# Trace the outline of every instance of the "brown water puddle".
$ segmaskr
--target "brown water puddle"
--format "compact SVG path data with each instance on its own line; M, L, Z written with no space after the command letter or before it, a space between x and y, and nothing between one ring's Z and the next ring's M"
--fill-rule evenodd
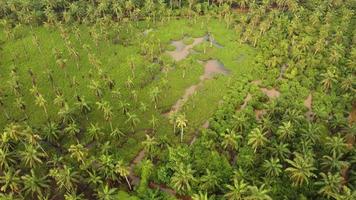
M195 38L192 44L186 45L184 44L183 40L173 41L171 43L176 49L173 51L167 51L167 52L175 61L179 61L184 59L190 54L192 49L197 45L205 41L208 41L213 45L218 48L222 48L223 47L212 38L206 35L206 36Z
M201 37L199 38L195 38L192 44L189 45L185 45L183 41L184 40L174 41L171 44L176 47L176 50L172 51L167 51L170 56L172 56L172 57L175 61L179 61L184 59L185 58L190 54L190 50L195 46L205 41L205 37Z
M225 68L223 64L217 60L208 60L204 65L204 74L200 76L200 82L197 84L191 86L185 90L185 92L181 98L174 104L169 112L163 114L166 116L168 116L172 113L179 111L190 97L191 96L202 86L204 81L210 79L212 79L215 75L219 74L228 75L229 71Z
M274 88L270 89L265 88L261 88L261 91L265 94L271 99L274 99L279 97L280 96L280 92Z

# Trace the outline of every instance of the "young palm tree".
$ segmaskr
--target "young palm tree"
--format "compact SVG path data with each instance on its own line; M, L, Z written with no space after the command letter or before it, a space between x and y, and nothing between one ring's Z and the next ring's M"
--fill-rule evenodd
M181 132L180 130L181 139L180 137L182 143L183 141L184 129L187 125L187 120L185 116L185 114L179 114L178 116L177 114L176 121L177 127L180 128Z
M9 150L8 148L0 148L0 168L3 172L5 169L9 169L10 167L11 166L16 163L15 156L14 152Z
M72 167L67 167L69 166L65 165L61 168L55 168L50 170L49 175L51 177L55 180L57 185L61 190L64 189L67 191L71 191L75 188L75 184L78 183L79 183L80 179L79 180L80 177L78 172L74 171Z
M191 191L191 184L196 181L196 180L193 175L195 171L191 169L191 167L190 165L186 165L182 163L180 163L176 169L175 172L171 178L171 183L173 187L177 192L182 193Z
M338 77L336 73L336 69L331 68L333 69L328 69L326 73L321 74L321 78L322 76L323 78L321 82L323 86L323 89L327 91L328 91L332 88L335 83L337 83Z
M20 192L21 184L22 183L20 177L20 170L16 170L12 168L9 168L11 169L5 171L4 169L3 173L0 176L0 184L1 186L0 191L5 192L10 191L16 193Z
M130 123L132 132L134 132L134 130L137 125L140 121L136 114L132 114L128 112L126 113L127 117L127 121L126 119L125 123Z
M158 120L153 114L152 117L150 121L149 122L152 126L153 131L155 131L158 123Z
M46 105L47 102L44 98L39 92L35 98L35 104L40 107L43 108L44 111L47 118L48 118L48 115Z
M76 192L69 192L71 193L66 193L64 196L64 200L85 200L84 195L82 194L76 194Z
M102 131L102 130L97 123L95 124L91 123L90 126L87 131L90 138L92 140L98 141L104 134Z
M96 96L96 97L101 98L102 98L103 94L103 91L101 86L99 82L94 80L92 80L89 86L88 85L89 89L93 90L93 91Z
M290 179L292 180L292 184L295 186L300 186L304 184L305 183L309 183L309 178L316 177L313 171L316 170L313 163L313 159L309 157L301 155L302 154L296 153L295 152L295 157L292 161L288 159L286 160L291 166L284 170L290 174Z
M20 155L25 165L25 166L29 166L31 168L35 167L37 165L42 163L41 157L42 158L46 157L46 154L45 154L42 149L44 149L38 145L34 146L36 145L25 144L25 148L24 150L19 152Z
M84 163L84 162L88 155L88 151L82 144L78 143L77 145L70 145L70 148L69 146L68 152L70 153L70 157L76 159L76 161L83 163Z
M67 133L72 137L79 133L80 131L79 127L78 126L73 120L72 122L67 125L64 130Z
M252 130L248 136L248 144L251 145L254 150L255 153L259 147L261 147L265 146L268 141L266 137L265 138L266 133L263 133L261 129L257 127Z
M27 174L21 177L21 178L23 181L24 186L23 190L25 195L31 194L31 195L33 198L35 194L42 198L43 194L43 190L47 188L49 188L47 177L48 176L40 176L36 174L35 173L33 169L31 169L30 174Z
M287 158L288 158L291 153L289 149L289 145L287 144L282 143L284 142L278 143L276 143L276 142L272 144L272 147L268 148L271 150L272 156L274 156L280 158L282 160L283 160Z
M129 173L130 175L130 170L128 166L124 164L123 160L119 160L116 164L115 166L116 170L116 174L117 172L120 176L124 177L127 183L130 190L132 190L132 188L130 183L128 179Z
M58 135L60 132L58 128L57 124L51 121L49 122L44 126L42 131L41 134L42 132L42 137L46 140L50 142L54 142L58 139Z
M244 200L246 197L248 190L248 186L244 181L244 180L239 181L236 179L234 179L234 184L232 185L226 185L228 191L224 196L226 199L231 200Z
M152 155L156 152L158 143L157 142L154 137L150 137L150 136L146 134L146 140L142 142L142 144L144 148L145 152L147 152L148 156L149 154L152 161Z
M280 164L280 160L277 158L272 158L269 160L265 160L263 166L264 169L266 173L269 177L275 177L280 175L282 171L282 165Z
M118 199L116 197L116 193L117 189L115 188L111 188L106 184L104 185L102 185L97 191L96 197L97 196L99 200L114 200Z
M208 200L208 196L206 192L202 193L204 192L199 191L199 193L197 194L193 194L192 199L193 200Z
M154 103L155 109L157 109L157 105L159 100L159 95L161 92L159 88L158 87L154 87L150 92L150 97L152 102Z

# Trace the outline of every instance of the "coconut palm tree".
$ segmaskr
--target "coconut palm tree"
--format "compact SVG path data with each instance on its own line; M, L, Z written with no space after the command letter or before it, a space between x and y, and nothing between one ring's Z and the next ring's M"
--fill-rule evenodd
M22 180L24 185L23 190L24 194L27 195L31 194L31 197L37 196L42 197L43 195L43 190L47 188L49 188L49 181L47 180L47 176L40 175L36 174L34 170L32 168L30 171L30 174L27 174L21 177Z
M208 200L208 196L206 192L202 193L204 192L199 191L199 193L197 194L193 194L192 199L193 200Z
M340 194L341 192L341 187L343 179L339 173L335 174L333 174L329 172L326 174L322 172L320 174L321 178L323 179L315 183L316 185L320 187L318 193L321 194L329 199L335 196L335 194Z
M157 109L157 105L159 100L159 96L161 92L159 88L157 87L153 87L150 91L150 96L151 100L154 104L155 109Z
M130 190L132 190L131 184L130 183L128 179L128 177L130 173L129 167L128 166L124 164L123 160L119 160L116 164L115 166L116 170L116 174L117 172L120 176L124 177L127 183Z
M103 94L103 91L101 85L98 81L94 80L92 80L88 87L93 91L96 96L96 97L101 98L102 98Z
M70 152L70 157L76 159L76 161L83 163L85 162L83 161L87 158L88 154L88 150L81 144L79 143L75 145L70 145L70 146L68 150L69 154Z
M326 147L329 151L330 152L337 155L341 154L345 152L347 148L347 144L345 142L344 138L343 138L338 135L339 136L327 137L326 140L325 145Z
M73 121L67 125L64 129L64 131L72 137L79 133L80 131L80 130L77 124Z
M178 116L177 114L176 121L177 127L180 128L181 142L183 141L184 129L187 125L187 120L185 116L185 114L179 114Z
M263 167L266 173L269 177L273 177L278 176L281 174L282 170L282 165L280 164L280 160L277 158L273 158L273 157L269 159L271 160L265 160L263 164Z
M272 200L272 199L267 193L270 191L266 189L264 184L259 187L255 186L250 186L248 187L249 191L249 193L247 197L244 199L249 200Z
M323 78L321 82L322 85L324 90L329 91L331 88L332 90L333 85L337 83L338 77L338 75L336 73L336 69L334 68L329 68L331 69L327 69L326 73L322 73L321 76Z
M261 129L257 127L252 130L248 136L248 144L251 145L254 150L255 153L259 147L261 147L265 146L268 141L266 137L265 138L266 133L263 133Z
M25 146L24 150L20 151L19 154L21 156L21 160L24 162L25 166L29 166L31 168L35 167L37 165L42 163L41 157L42 158L46 157L46 155L43 151L43 148L38 145L25 144Z
M46 106L47 108L46 104L47 102L44 98L39 92L35 98L35 104L43 109L47 118L48 118L48 114L47 110Z
M75 188L75 184L78 183L79 183L80 179L79 173L72 169L74 168L70 167L66 166L68 165L63 165L63 167L59 168L55 168L50 170L49 175L50 177L54 178L55 181L57 185L61 190L65 189L67 191L71 191Z
M15 156L14 152L9 150L8 148L0 148L0 169L4 171L5 169L9 169L10 167L11 166L16 163Z
M99 200L113 200L117 199L116 197L116 193L117 189L115 188L111 188L106 184L105 184L101 186L97 191L96 197L97 196Z
M136 114L132 114L128 112L126 113L127 119L125 122L126 123L130 123L132 132L134 132L134 130L137 125L140 121L140 120L137 116Z
M9 191L17 193L20 192L21 185L22 183L20 177L20 170L16 170L12 168L7 169L9 170L4 170L2 174L0 174L0 182L1 186L0 191L5 192Z
M151 120L149 122L152 126L153 131L155 131L158 123L159 122L157 118L153 115L152 114Z
M312 172L317 169L314 167L313 160L311 157L305 156L295 152L295 156L293 160L286 159L286 160L291 166L287 168L286 169L285 171L290 174L290 178L292 181L292 185L296 186L300 186L304 184L305 183L309 183L309 178L316 177L314 173Z
M177 192L182 193L191 191L191 184L195 182L196 180L194 177L194 170L192 170L190 164L186 165L183 163L179 163L179 164L175 170L175 172L171 178L171 184L172 186Z
M213 193L217 188L220 188L220 184L221 180L217 175L213 173L208 169L206 169L206 174L205 174L200 178L199 183L199 188L203 191L209 191L209 193Z
M158 143L154 137L150 137L150 136L146 134L146 140L142 142L142 144L144 148L145 152L147 152L148 156L149 154L152 161L152 155L156 152Z
M343 161L341 160L344 155L342 154L337 154L334 152L333 151L332 156L326 155L323 156L322 159L321 165L323 169L325 169L329 171L336 172L340 172L340 170L345 168L349 166L349 164L347 161Z
M91 140L99 141L98 140L105 134L102 131L102 130L98 124L96 122L95 124L91 123L89 128L88 128L87 132Z
M248 191L248 185L242 180L238 181L237 179L232 180L234 181L233 185L226 185L226 187L228 190L229 191L225 194L224 195L225 198L229 200L241 200L245 199Z
M280 139L286 141L292 139L295 134L295 132L292 124L289 120L288 122L282 122L282 125L278 127L277 134L279 138Z

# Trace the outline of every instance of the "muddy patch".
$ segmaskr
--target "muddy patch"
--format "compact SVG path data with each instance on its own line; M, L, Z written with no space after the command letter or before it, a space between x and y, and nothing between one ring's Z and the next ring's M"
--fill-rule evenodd
M252 99L252 95L249 93L248 93L244 100L243 104L236 110L239 111L245 108L250 100Z
M267 113L268 112L264 109L260 110L256 109L255 111L254 109L255 115L256 120L260 121L262 119L263 115Z
M207 35L206 36L195 38L192 44L186 45L184 44L183 40L173 41L171 43L176 49L173 51L167 51L167 52L175 61L179 61L185 59L189 54L193 52L193 50L192 49L197 45L205 41L210 42L211 46L214 46L218 48L223 48L223 46L216 41L216 40L211 37Z
M304 105L308 110L305 114L308 119L311 120L313 116L312 107L312 94L310 93L306 99L305 98Z
M192 44L188 45L185 45L183 41L184 40L174 41L171 43L176 49L173 51L167 51L170 56L176 61L178 61L182 60L187 57L190 53L190 50L195 46L201 43L205 40L205 37L201 37L199 38L195 38Z
M141 162L145 156L145 151L142 149L136 156L132 161L130 165L130 174L129 176L131 180L131 184L134 185L138 185L140 181L140 178L136 176L135 176L134 172L134 168L137 164Z
M169 112L163 114L166 116L170 116L169 115L180 110L186 102L199 88L203 86L203 82L206 80L211 79L218 74L227 75L229 74L229 70L227 70L221 62L217 60L208 60L204 65L204 74L200 76L200 82L197 84L193 85L186 89L184 94L183 95L172 107Z
M274 88L270 89L265 88L261 88L261 91L265 94L271 99L274 99L279 97L280 96L280 92Z
M210 79L214 77L216 74L220 74L227 75L229 74L229 72L220 61L216 60L208 60L204 66L204 73L200 78L200 80Z

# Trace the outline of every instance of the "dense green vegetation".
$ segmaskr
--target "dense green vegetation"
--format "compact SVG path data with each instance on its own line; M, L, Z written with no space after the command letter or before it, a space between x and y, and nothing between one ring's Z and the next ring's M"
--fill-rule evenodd
M100 0L0 0L0 120L0 199L61 199L70 200L93 199L105 200L124 199L160 199L227 200L250 199L255 200L284 199L356 199L356 160L355 139L356 106L355 91L356 35L355 0L251 0L169 0Z

